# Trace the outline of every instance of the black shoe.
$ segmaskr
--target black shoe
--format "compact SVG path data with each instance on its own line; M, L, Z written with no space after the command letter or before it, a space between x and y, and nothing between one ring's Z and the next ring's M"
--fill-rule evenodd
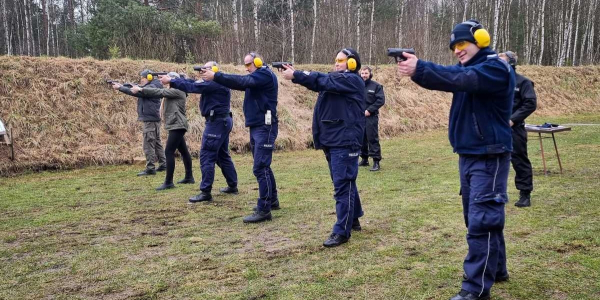
M221 193L230 194L238 194L238 189L237 187L233 187L227 186L229 187L221 188L220 187L220 191Z
M176 186L172 183L163 183L162 185L155 189L158 191L169 189L175 188Z
M473 294L465 290L461 290L458 294L451 298L449 299L452 300L488 300L490 299L490 295L488 294L480 296L478 296L475 294Z
M156 169L157 172L161 172L166 171L166 166L161 166Z
M351 229L355 231L361 231L362 229L361 225L360 224L359 219L354 219L353 222Z
M212 196L210 193L202 192L199 194L189 198L189 202L194 203L199 202L212 201Z
M531 206L530 199L530 191L520 191L520 199L515 204L515 206L520 207L527 207Z
M271 210L279 210L280 208L279 200L277 198L275 201L271 202ZM252 210L256 212L257 210L258 212L258 208L256 205Z
M369 163L368 158L361 158L363 159L359 162L359 166L369 166Z
M373 167L368 171L378 171L380 170L380 166L379 161L374 161Z
M507 274L503 276L498 276L498 275L496 276L495 281L497 283L501 282L505 282L509 281L509 275Z
M345 243L349 240L349 238L338 234L332 233L329 237L323 244L323 246L328 247L335 247Z
M137 174L137 176L141 176L156 175L156 171L153 169L147 169Z
M257 211L250 215L243 218L243 222L246 223L257 223L265 221L269 221L273 219L272 218L271 212L267 212Z
M179 184L194 184L195 182L194 178L185 178L177 182Z

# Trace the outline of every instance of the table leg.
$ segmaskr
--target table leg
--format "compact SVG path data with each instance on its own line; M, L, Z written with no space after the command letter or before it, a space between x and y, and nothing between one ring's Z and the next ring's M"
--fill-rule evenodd
M562 166L561 162L555 139L554 133L552 131L552 136L553 140L556 153L559 164L561 175L563 172Z
M542 136L540 132L538 132L540 145L541 152L543 164L544 172L545 175L547 175L547 171L545 159L544 151L543 147Z

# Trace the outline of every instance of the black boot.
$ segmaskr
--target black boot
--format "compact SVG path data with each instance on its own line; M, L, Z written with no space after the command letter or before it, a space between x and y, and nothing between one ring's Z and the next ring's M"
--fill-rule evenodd
M520 207L527 207L531 206L530 199L530 191L526 191L522 190L520 192L520 199L515 204L515 206Z
M273 219L272 218L271 212L267 212L257 211L250 215L243 218L243 222L246 223L257 223L265 221L269 221Z
M352 225L351 229L355 231L361 231L362 229L361 225L360 224L359 219L354 219Z
M368 158L361 158L363 159L359 162L359 166L369 166L369 163Z
M279 200L277 199L275 199L275 200L271 202L271 210L279 210L280 208ZM258 207L256 205L253 209L254 212L258 211Z
M380 165L378 160L374 160L374 162L373 167L368 171L379 171L380 169Z
M195 182L194 178L193 177L191 178L185 178L177 182L179 184L194 184Z
M489 300L491 295L487 294L479 296L475 294L469 292L465 290L461 290L458 294L451 298L450 300Z
M162 165L164 166L159 166L156 170L157 172L161 172L166 171L166 166Z
M192 203L209 201L213 201L211 200L213 199L211 193L203 192L201 192L201 193L190 198L189 197L189 202Z
M162 185L155 189L158 191L169 189L175 188L175 185L172 183L163 183Z
M328 247L335 247L345 243L349 240L349 238L338 234L332 233L329 237L323 244L323 246Z
M156 171L153 169L145 169L145 170L137 174L137 176L141 176L156 175Z
M237 187L233 187L227 186L229 187L221 188L220 191L221 193L230 194L238 194L238 189Z

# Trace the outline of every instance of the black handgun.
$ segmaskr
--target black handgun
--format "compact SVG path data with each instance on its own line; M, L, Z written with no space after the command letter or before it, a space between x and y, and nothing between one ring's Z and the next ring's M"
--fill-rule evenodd
M294 65L290 62L272 62L272 67L275 68L276 68L280 70L284 69L283 65L290 65L290 66Z
M115 80L105 80L107 84L111 85L115 83L120 83L119 81ZM133 86L133 84L129 83L125 83L121 84L121 85L128 88L132 88Z
M414 56L415 52L414 48L388 48L387 51L387 55L395 58L396 62L405 61L407 58L403 55L402 54L403 52L412 54Z
M195 66L193 67L194 71L197 71L202 73L207 70L211 70L212 68L213 67L205 66Z
M150 73L152 76L157 78L159 76L163 76L168 74L168 72L154 72Z

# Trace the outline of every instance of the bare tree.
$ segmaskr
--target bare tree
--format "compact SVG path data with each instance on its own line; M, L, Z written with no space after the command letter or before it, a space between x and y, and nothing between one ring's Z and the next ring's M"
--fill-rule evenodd
M370 35L369 54L369 64L372 64L372 56L373 38L373 34L374 18L375 4L375 0L372 1L370 24Z
M579 31L579 25L581 17L581 0L578 0L577 11L577 19L575 28L574 47L573 45L572 64L573 66L577 65L577 50Z
M494 21L493 26L494 30L493 39L492 38L493 44L491 48L496 49L497 42L499 29L498 28L499 17L501 4L502 4L502 0L496 0L495 6L494 9Z
M542 64L544 52L545 32L545 22L544 24L545 16L544 12L545 8L546 0L542 0L542 4L540 8L539 15L541 21L540 22L541 33L540 42L541 43L540 48L540 54L538 58L537 64L540 65Z
M259 29L258 10L258 0L254 0L253 3L253 8L254 28L255 48L258 52L259 50Z
M295 55L294 51L295 47L295 41L294 22L294 9L293 0L288 0L290 17L291 37L291 60L293 64L295 60Z
M310 63L313 64L314 62L314 49L316 32L317 22L317 0L313 0L313 26L312 30L311 47Z
M237 6L237 0L233 0L232 3L232 18L233 26L235 37L236 44L234 46L236 49L236 58L235 56L236 61L240 61L242 60L240 52L240 41L238 29L238 25Z
M361 1L359 0L357 2L356 12L357 12L356 32L356 51L359 52L360 50L360 28L361 10Z
M6 0L2 0L2 14L4 33L4 37L6 48L6 52L8 56L12 55L11 41L9 37L9 30L7 18L6 7Z

